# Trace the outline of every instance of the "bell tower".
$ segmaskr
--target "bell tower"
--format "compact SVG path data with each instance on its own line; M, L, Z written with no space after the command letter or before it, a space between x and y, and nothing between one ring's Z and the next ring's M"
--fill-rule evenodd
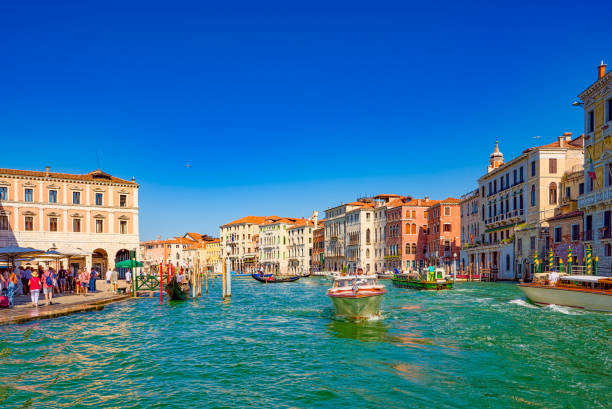
M504 162L503 154L499 151L498 142L496 139L494 152L490 155L489 165L486 172L490 172L495 169L501 166Z

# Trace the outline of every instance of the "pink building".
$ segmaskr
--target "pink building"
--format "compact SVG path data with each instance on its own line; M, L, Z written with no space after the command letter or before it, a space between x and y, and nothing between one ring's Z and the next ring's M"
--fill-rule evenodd
M385 268L389 270L396 268L402 270L415 269L424 265L427 246L427 211L429 207L440 202L427 199L412 199L408 197L390 201L387 211L387 229L386 233L387 241L386 245L387 255L385 258Z

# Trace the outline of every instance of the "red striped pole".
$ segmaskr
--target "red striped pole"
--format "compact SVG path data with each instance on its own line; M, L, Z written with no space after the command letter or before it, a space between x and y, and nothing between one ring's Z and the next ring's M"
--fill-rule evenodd
M163 263L160 262L160 304L164 303L163 302Z

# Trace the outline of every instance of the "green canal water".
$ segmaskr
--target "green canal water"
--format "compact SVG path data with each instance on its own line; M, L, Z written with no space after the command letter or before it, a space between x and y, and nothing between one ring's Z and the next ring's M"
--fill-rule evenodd
M142 299L107 306L104 310L0 328L0 407L81 407L116 408L183 407L399 408L611 408L612 391L612 315L576 311L557 307L538 308L527 303L514 285L494 283L461 283L452 291L435 293L393 288L388 281L381 319L354 323L336 319L324 291L330 282L317 278L307 278L294 283L265 285L246 278L233 281L234 296L229 304L219 301L219 281L209 296L196 301L159 305L158 299Z

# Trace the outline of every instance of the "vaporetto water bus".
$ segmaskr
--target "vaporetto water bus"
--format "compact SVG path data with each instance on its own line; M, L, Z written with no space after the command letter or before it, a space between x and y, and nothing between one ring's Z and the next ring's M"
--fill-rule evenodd
M379 315L380 311L380 305L383 297L386 292L384 285L378 284L376 275L340 275L334 277L333 287L328 289L326 293L330 298L334 306L337 315L346 316L352 318L365 318Z
M434 271L423 270L421 273L416 272L402 273L395 274L392 279L392 282L396 287L420 290L439 290L452 289L453 285L453 281L451 277L446 275L445 269L439 268Z
M531 283L523 283L518 285L528 299L534 303L541 305L549 305L553 304L557 305L596 311L612 312L612 277L584 275L560 275L556 273L551 273L546 277Z

